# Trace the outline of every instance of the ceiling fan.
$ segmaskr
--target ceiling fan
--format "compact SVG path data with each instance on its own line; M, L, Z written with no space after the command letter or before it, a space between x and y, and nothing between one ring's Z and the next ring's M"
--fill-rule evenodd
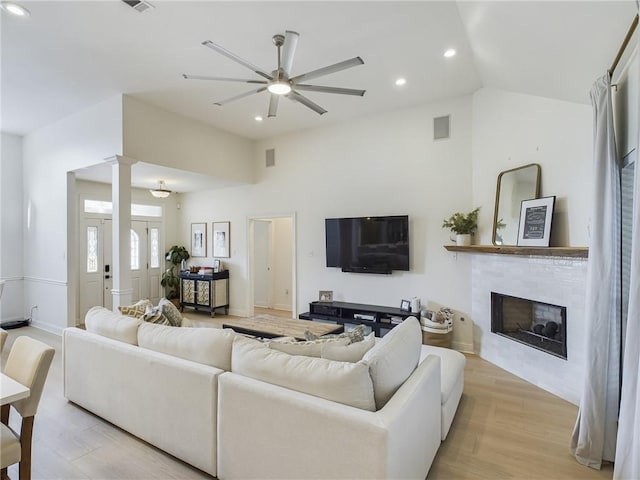
M265 91L270 93L268 117L275 117L277 112L279 97L284 96L293 101L301 104L321 115L327 112L326 110L303 95L298 91L307 91L360 96L364 96L365 90L313 85L307 84L302 82L364 64L364 62L359 56L299 75L291 77L291 70L296 49L299 38L299 33L292 31L286 31L285 35L277 34L272 37L273 42L276 46L278 51L278 68L269 73L232 53L224 48L208 40L201 43L205 46L248 68L266 80L243 79L182 74L185 79L224 81L238 82L259 85L261 86L248 92L214 103L219 106Z

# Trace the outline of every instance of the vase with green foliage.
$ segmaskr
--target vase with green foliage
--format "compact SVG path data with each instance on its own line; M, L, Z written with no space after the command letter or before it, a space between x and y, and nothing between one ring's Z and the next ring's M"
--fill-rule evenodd
M476 232L478 225L477 226L478 215L480 207L479 207L466 214L458 212L454 213L450 218L443 221L442 228L447 228L456 234L456 243L459 245L470 245L470 237Z
M166 298L171 299L179 298L179 291L180 281L178 265L190 258L190 254L184 246L173 245L165 255L166 261L170 262L171 266L165 270L162 276L161 284L166 290Z

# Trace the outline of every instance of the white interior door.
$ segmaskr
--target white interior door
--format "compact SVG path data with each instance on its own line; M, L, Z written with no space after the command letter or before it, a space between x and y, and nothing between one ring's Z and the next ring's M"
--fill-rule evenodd
M272 291L272 272L271 268L272 260L272 222L268 220L255 220L254 225L254 306L265 308L273 308Z

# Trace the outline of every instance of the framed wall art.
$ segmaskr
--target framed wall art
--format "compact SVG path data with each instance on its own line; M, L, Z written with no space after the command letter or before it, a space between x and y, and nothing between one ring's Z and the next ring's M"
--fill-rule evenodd
M219 257L226 258L230 257L230 222L213 222L213 257Z
M207 257L207 223L191 223L191 257Z
M333 300L333 291L321 290L319 292L319 301L322 302L332 302Z
M519 224L517 246L535 246L548 247L550 242L550 236L555 200L555 196L551 196L541 198L522 201Z

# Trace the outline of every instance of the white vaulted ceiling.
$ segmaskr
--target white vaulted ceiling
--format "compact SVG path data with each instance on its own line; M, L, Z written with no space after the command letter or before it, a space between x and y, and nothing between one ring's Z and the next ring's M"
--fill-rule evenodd
M635 1L453 2L267 2L151 1L155 8L140 14L118 0L94 2L20 1L32 13L26 20L1 13L1 59L2 131L23 135L120 92L247 138L257 139L314 127L433 100L469 94L483 86L492 87L587 104L590 86L610 65L635 13ZM268 95L259 94L219 107L212 103L252 89L246 84L183 80L182 73L247 78L260 78L249 70L201 45L203 40L210 40L269 72L276 67L276 51L270 37L291 28L301 34L292 71L295 75L355 56L361 56L366 64L315 80L310 83L368 90L363 98L310 92L306 95L329 111L323 117L300 105L282 99L276 119L267 119ZM442 58L444 50L453 47L459 53L451 59ZM408 79L404 88L393 85L399 75ZM253 120L255 115L266 117L262 124Z

